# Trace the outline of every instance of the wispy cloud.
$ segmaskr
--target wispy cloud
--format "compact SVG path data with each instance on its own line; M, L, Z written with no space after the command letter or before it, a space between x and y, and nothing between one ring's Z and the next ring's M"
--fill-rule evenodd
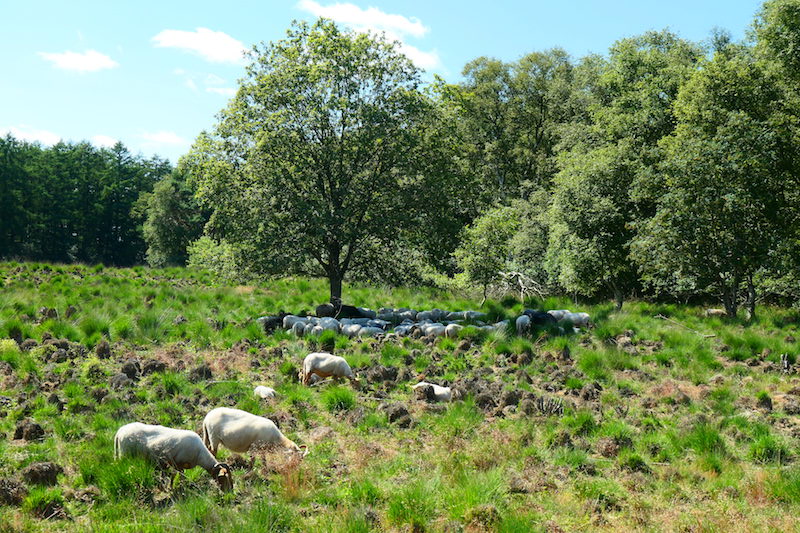
M336 3L328 5L323 5L313 0L300 0L296 7L315 16L328 18L360 32L384 33L388 39L399 41L401 51L419 67L425 69L431 69L442 65L437 50L424 51L406 42L408 38L422 38L430 31L418 18L388 13L374 7L363 9L351 3Z
M237 90L236 88L220 87L207 87L206 90L208 92L222 95L227 96L234 96Z
M246 49L243 43L223 32L215 31L202 27L192 31L173 30L169 29L162 31L152 38L156 47L177 48L195 53L207 60L212 62L240 64L244 63L244 53Z
M68 51L60 53L55 53L39 52L39 55L44 59L52 63L54 67L61 69L82 72L91 72L118 67L120 65L108 56L94 50L88 50L82 53Z
M360 31L368 30L379 31L384 31L388 34L397 35L410 35L416 37L423 37L429 30L417 17L408 18L402 15L386 13L375 7L364 9L350 3L337 3L325 6L313 0L300 0L298 7L318 17L325 17L349 26Z
M189 144L187 140L181 137L175 133L170 131L160 131L156 132L147 132L140 134L141 137L147 145L166 145L177 146Z
M220 85L224 85L226 80L214 74L207 74L204 81L207 86Z
M17 139L30 142L39 142L45 145L52 145L57 143L61 140L61 136L49 131L36 129L26 125L22 125L18 126L13 126L2 128L0 128L0 136L5 136L10 134Z
M118 141L118 140L109 136L103 135L96 135L90 138L92 144L96 146L110 148L114 146Z

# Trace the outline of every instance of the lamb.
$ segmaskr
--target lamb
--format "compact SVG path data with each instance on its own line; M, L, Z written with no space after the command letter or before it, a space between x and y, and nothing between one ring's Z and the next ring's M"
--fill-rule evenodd
M223 491L232 491L233 481L230 468L227 464L218 462L208 450L199 436L191 431L138 423L130 423L119 428L114 437L114 455L116 460L124 456L141 455L161 465L169 465L180 471L200 466L208 472Z
M429 386L433 388L434 395L437 401L443 402L447 402L451 401L452 397L452 391L450 387L445 387L423 381L411 386L411 388L415 390L421 387L425 386Z
M303 368L300 377L304 385L309 385L311 380L311 376L314 375L324 378L332 376L336 378L346 377L356 386L357 380L346 360L344 358L327 353L321 352L315 352L306 356L303 363Z
M230 408L214 408L205 416L203 423L203 442L211 453L216 456L220 443L232 451L238 453L246 453L253 445L264 444L278 444L290 452L296 452L307 455L307 446L299 446L285 436L271 420L241 410Z
M254 390L254 394L259 397L263 399L270 399L275 397L276 391L270 387L262 386L257 386Z

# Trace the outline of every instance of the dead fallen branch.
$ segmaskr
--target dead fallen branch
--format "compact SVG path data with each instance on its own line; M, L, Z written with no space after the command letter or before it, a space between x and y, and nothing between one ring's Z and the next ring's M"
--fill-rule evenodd
M677 321L660 314L654 316L657 318L665 320L684 328L697 334L704 338L713 338L717 336L714 334L705 334L699 331L693 329Z

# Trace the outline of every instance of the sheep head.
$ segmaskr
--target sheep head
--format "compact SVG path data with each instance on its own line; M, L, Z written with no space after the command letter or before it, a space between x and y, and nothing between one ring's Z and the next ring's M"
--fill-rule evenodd
M212 470L212 475L215 481L223 492L228 492L233 490L233 481L230 466L224 463L217 463Z

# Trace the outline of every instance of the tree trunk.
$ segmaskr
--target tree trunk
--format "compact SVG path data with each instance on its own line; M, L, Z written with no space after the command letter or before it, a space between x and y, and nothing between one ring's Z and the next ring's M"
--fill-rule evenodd
M623 306L624 300L624 295L622 290L616 282L610 282L609 285L611 289L613 294L617 312L621 311Z
M330 303L341 303L342 289L342 285L343 277L338 269L333 269L328 272L328 276L330 287Z
M734 283L734 285L730 287L723 287L723 302L728 318L736 318L737 313L738 309L737 294L737 284Z
M336 241L328 243L328 260L327 271L330 288L330 301L337 305L341 304L342 288L342 282L344 275L340 265L341 245Z
M756 320L756 289L751 275L748 276L747 285L747 301L746 303L748 315L748 320L752 322Z

